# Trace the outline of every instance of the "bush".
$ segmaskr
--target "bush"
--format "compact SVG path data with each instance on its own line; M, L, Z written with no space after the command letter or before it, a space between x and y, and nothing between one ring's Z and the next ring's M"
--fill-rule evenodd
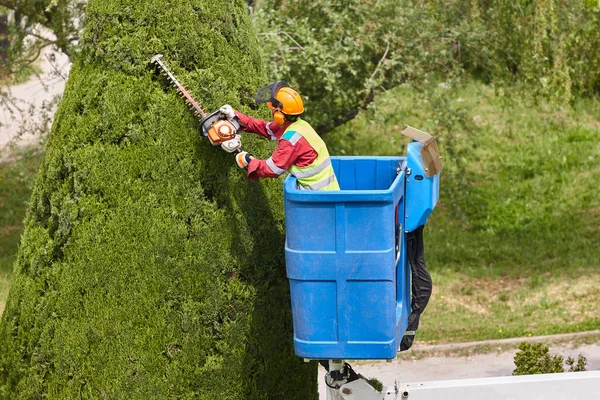
M236 166L231 155L214 148L198 135L198 123L179 98L148 65L154 53L163 53L173 70L210 111L227 102L249 113L254 93L266 80L244 1L238 0L225 7L217 0L88 1L87 27L50 135L45 156L33 192L6 309L0 325L0 398L140 398L219 399L316 398L316 364L305 364L293 354L291 313L283 253L283 206L281 181L250 182ZM270 143L245 137L245 147L258 156L266 156L274 149Z
M527 375L534 374L557 373L564 372L563 364L565 361L562 355L550 355L548 347L540 343L532 344L523 341L518 347L519 351L515 354L514 362L516 367L512 375ZM570 366L569 372L578 371L584 371L587 364L587 360L583 355L579 355L576 364L574 359L569 356L565 363Z

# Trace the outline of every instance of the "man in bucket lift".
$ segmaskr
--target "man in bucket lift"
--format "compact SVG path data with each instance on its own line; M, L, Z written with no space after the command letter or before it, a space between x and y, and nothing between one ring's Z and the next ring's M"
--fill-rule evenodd
M242 152L236 155L236 162L239 167L247 170L248 178L256 181L260 177L277 178L287 170L298 179L298 190L340 190L325 143L310 125L299 117L304 111L303 101L299 94L283 81L278 81L265 86L258 91L256 97L257 104L266 103L271 110L273 121L269 122L251 117L232 109L231 105L225 105L220 108L220 112L229 119L237 118L241 125L243 131L256 133L270 140L278 141L278 146L268 160L259 160L246 152Z
M229 119L237 118L241 125L243 131L256 133L268 139L278 141L278 145L271 157L266 160L260 160L245 152L239 153L236 157L236 163L240 168L247 169L249 179L256 180L260 177L277 178L287 170L298 179L299 189L306 190L341 190L336 179L325 143L308 123L299 117L304 111L303 101L299 94L283 81L278 81L263 87L257 92L256 99L257 104L266 103L271 110L273 121L269 122L251 117L232 109L231 105L223 105L219 112ZM409 316L407 330L400 344L400 351L408 350L412 346L421 315L427 304L432 292L432 282L424 260L423 225L411 232L407 233L407 248L412 280L411 295L411 312Z

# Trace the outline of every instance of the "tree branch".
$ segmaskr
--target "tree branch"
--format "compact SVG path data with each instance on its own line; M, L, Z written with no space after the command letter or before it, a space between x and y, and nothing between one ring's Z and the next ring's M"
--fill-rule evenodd
M299 43L287 32L280 30L276 32L262 33L258 33L258 35L263 36L274 36L278 35L283 34L288 38L296 45L299 50L305 51L305 48Z
M367 81L367 84L371 82L375 75L378 71L379 68L387 56L390 46L390 42L386 40L386 48L384 53L382 57L379 61L373 72Z

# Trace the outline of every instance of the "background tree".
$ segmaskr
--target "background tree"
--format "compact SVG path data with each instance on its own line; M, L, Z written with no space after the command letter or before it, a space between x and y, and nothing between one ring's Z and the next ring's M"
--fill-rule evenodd
M0 7L10 16L6 31L1 33L3 39L9 43L7 54L0 78L7 80L37 60L45 47L51 46L72 57L78 48L80 32L85 21L85 0L31 0L27 1L13 0L0 0Z
M252 112L254 92L266 79L244 1L238 0L225 7L218 0L129 1L91 0L87 7L87 24L49 140L44 160L35 185L10 292L0 326L0 397L21 398L51 397L78 398L126 397L131 398L316 398L316 364L305 364L293 354L288 288L283 257L283 208L280 182L251 183L235 165L232 156L214 148L198 135L198 124L181 100L148 65L154 53L163 53L175 71L209 111L227 102L246 112ZM257 156L266 156L272 149L270 142L244 138Z
M334 2L301 0L292 2L273 0L259 1L259 7L253 18L262 46L264 58L269 61L268 73L271 79L285 79L299 88L308 103L307 114L320 133L324 133L352 119L373 100L375 93L414 79L424 80L431 71L446 68L445 63L451 58L449 52L445 55L438 50L447 48L447 43L430 40L432 35L442 35L447 30L433 19L432 8L419 2L408 7L402 2L387 0L372 2L348 0ZM422 51L423 46L428 52Z
M574 92L584 95L596 94L600 88L600 54L594 50L600 46L600 9L592 1L538 0L530 1L446 0L424 1L418 0L386 0L372 1L346 0L333 2L301 0L292 2L283 0L261 0L253 17L271 79L285 79L298 86L309 101L308 114L321 134L353 118L372 102L374 94L402 84L411 84L429 101L440 101L428 98L437 84L443 83L448 87L455 87L463 82L465 77L473 76L508 93L520 87L526 93L532 92L541 98L552 98L567 105L572 101Z

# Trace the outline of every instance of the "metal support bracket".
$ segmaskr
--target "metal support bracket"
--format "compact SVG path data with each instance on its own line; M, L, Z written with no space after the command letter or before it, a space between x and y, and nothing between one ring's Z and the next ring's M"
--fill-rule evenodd
M325 382L327 386L327 400L382 400L386 398L387 393L382 393L369 384L362 376L355 373L351 366L342 360L330 360L323 365L329 370L325 376Z

